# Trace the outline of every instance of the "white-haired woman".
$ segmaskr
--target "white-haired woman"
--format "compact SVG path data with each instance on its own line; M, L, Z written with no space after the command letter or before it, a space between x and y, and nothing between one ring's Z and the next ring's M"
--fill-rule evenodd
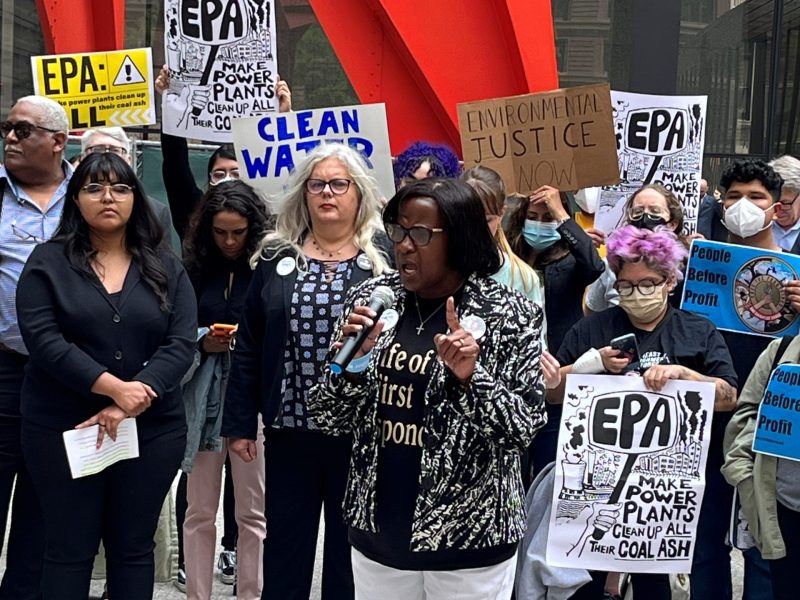
M230 441L230 448L247 461L256 456L257 415L261 412L265 426L266 508L268 531L264 553L264 599L289 600L310 597L320 510L324 506L326 523L322 599L354 598L347 531L341 511L347 476L352 440L321 433L307 414L306 395L322 378L321 368L330 345L336 319L341 315L347 290L353 285L388 270L388 242L381 225L377 190L360 154L340 143L319 146L297 167L274 231L266 236L254 261L255 270L246 301L230 375L222 432Z

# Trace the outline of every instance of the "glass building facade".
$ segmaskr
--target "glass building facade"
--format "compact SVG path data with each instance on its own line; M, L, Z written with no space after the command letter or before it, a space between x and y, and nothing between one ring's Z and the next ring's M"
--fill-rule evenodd
M766 157L800 152L800 0L552 0L559 76L563 87L606 81L615 89L646 93L709 95L706 140L706 171L713 182L721 164L735 156L748 155ZM358 103L357 97L307 0L276 0L279 72L291 83L295 107L307 108ZM34 0L0 0L0 99L6 111L15 98L32 92L29 56L45 52ZM163 0L126 0L126 46L132 47L152 46L156 67L163 63ZM144 128L142 137L149 137L158 130Z

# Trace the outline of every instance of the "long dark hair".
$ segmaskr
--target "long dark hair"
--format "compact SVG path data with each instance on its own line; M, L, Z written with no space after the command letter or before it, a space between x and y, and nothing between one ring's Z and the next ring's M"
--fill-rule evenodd
M260 242L268 228L268 210L265 204L247 184L234 179L209 187L191 218L184 241L184 265L192 278L198 277L215 261L222 260L222 255L213 238L212 226L215 215L224 211L236 212L248 220L248 230L246 247L242 257L245 261L256 252Z
M436 203L444 221L444 228L448 235L448 266L466 277L474 273L487 277L497 272L502 265L497 244L492 236L487 224L483 205L475 190L461 180L456 179L432 177L417 181L402 188L386 205L383 215L384 223L397 223L400 207L405 201L418 198L430 198Z
M143 280L158 297L161 309L166 312L170 309L167 292L168 286L168 277L160 252L167 251L162 245L164 238L164 229L157 220L144 195L141 184L130 166L125 160L113 153L92 154L80 162L67 187L61 219L53 239L64 243L68 259L72 266L90 276L94 275L91 265L98 251L91 244L89 228L80 211L77 200L80 189L88 182L108 182L113 181L129 185L133 188L132 211L125 228L125 245L133 260L138 265Z

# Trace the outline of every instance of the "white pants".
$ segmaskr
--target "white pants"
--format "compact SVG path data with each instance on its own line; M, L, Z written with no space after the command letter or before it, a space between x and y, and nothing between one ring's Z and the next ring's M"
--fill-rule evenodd
M516 556L496 565L487 567L446 571L408 571L391 568L371 560L355 549L352 549L352 565L355 587L355 600L508 600L512 593L516 567Z

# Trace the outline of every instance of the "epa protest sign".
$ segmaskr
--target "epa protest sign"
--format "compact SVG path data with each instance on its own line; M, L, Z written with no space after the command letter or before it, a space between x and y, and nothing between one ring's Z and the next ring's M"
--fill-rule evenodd
M615 91L611 92L621 180L618 185L604 187L601 191L598 210L595 217L595 226L608 234L619 227L625 218L624 207L627 199L644 184L660 184L672 191L681 202L685 216L682 234L687 235L695 231L700 198L700 185L706 117L707 96L657 96Z
M753 451L793 460L800 460L800 364L784 364L778 366L772 373L759 408L753 445Z
M35 94L46 96L60 103L67 113L71 130L77 130L100 127L145 125L156 123L153 99L153 80L151 50L147 48L105 52L40 56L31 57L31 62Z
M709 446L715 391L715 384L684 381L669 381L660 392L648 391L640 377L584 375L569 375L566 380L565 399L559 435L553 500L547 548L547 564L556 566L631 573L677 573L690 572L700 509L705 487L704 471Z
M173 135L222 143L232 141L231 126L232 119L279 110L275 90L277 82L274 0L165 0L165 41L167 65L170 71L170 87L162 98L163 130Z
M716 242L694 240L690 249L681 308L706 317L719 329L764 336L797 335L800 330L800 321L797 314L792 309L784 287L784 282L800 279L800 257L790 254Z
M242 179L261 192L272 205L276 205L285 194L287 181L296 164L308 153L325 141L343 143L360 152L365 159L369 172L376 180L380 193L387 199L394 195L394 180L384 104L368 104L272 114L235 120L233 124L234 143Z
M543 185L549 185L565 191L618 182L619 176L608 85L602 84L563 89L541 93L459 104L457 108L465 169L479 164L494 169L503 177L508 192L527 195Z

